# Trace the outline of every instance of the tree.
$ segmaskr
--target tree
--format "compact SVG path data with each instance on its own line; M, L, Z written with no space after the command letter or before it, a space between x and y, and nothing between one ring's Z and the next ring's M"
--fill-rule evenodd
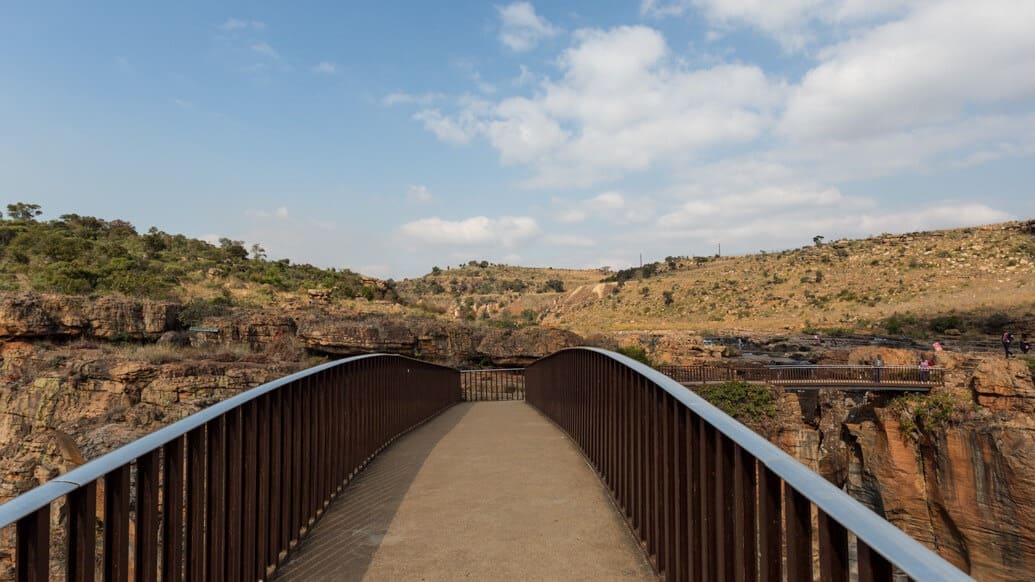
M35 218L41 215L42 211L40 205L19 202L7 205L7 212L10 219L18 221L26 221L30 222L35 221Z
M251 250L252 258L258 260L263 260L267 258L266 251L260 244L256 243L251 246Z
M434 275L440 275L442 271L438 266L433 266L431 270L431 274Z
M814 245L818 247L821 246L823 241L825 237L821 235L817 235L813 237L813 239Z
M564 292L564 284L562 280L555 279L551 279L546 281L544 285L547 290L555 292Z
M218 240L220 248L222 249L230 260L242 260L247 259L248 252L244 247L243 241L236 241L223 237Z

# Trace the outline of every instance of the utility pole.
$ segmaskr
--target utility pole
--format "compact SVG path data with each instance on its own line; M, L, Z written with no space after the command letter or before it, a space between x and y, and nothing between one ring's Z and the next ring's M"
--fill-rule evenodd
M643 265L643 261L642 254L641 252L639 255L639 266L642 270Z
M717 252L717 256L721 257L721 243L722 242L718 243Z

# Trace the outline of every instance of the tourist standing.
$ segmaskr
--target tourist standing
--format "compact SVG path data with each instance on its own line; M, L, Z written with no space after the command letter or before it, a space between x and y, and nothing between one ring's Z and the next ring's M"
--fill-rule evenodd
M879 384L881 381L882 369L885 365L884 361L879 354L873 359L874 374L875 382Z
M1012 355L1010 351L1010 346L1013 340L1013 334L1007 331L1002 335L1002 343L1004 350L1006 359Z
M929 382L930 378L930 372L931 364L925 357L920 360L919 365L919 369L920 381L924 383Z

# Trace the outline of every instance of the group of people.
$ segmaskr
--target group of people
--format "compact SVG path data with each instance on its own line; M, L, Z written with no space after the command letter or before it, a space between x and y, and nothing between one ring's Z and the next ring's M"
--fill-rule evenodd
M930 382L931 370L935 363L924 355L918 363L919 378L921 382ZM875 383L881 383L882 377L882 373L885 363L881 355L877 354L872 361L872 365L874 370L874 379Z
M1004 349L1005 357L1009 358L1013 355L1010 349L1011 346L1014 342L1014 334L1006 330L1002 337L1002 344ZM1030 351L1031 347L1026 334L1022 334L1020 344L1019 346L1022 353L1026 354Z

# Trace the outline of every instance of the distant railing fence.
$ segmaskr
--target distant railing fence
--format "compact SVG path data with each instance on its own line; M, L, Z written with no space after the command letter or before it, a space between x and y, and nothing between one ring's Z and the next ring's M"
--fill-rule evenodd
M460 378L463 397L464 401L484 401L525 400L525 389L524 368L508 368L504 369L470 370L461 370Z
M572 348L544 358L526 369L527 400L566 431L596 468L622 512L645 545L645 550L666 581L787 580L793 582L813 582L814 547L818 553L820 580L846 582L852 569L858 582L891 581L896 568L914 580L936 582L971 580L965 574L755 433L662 373L625 357L594 348ZM856 554L850 563L849 545L855 545Z
M758 367L741 367L706 365L661 365L656 368L662 373L678 382L687 383L699 383L733 381L765 382L784 385L808 385L851 386L855 385L920 386L941 385L944 381L945 368L932 368L925 369L915 366L888 366L878 367L862 365L844 365L840 366L822 365L789 365Z
M42 581L50 579L123 581L128 580L266 580L344 486L372 457L395 438L460 400L458 371L399 356L375 355L355 357L319 366L239 394L88 463L0 506L0 531L15 523L15 573L18 581Z

